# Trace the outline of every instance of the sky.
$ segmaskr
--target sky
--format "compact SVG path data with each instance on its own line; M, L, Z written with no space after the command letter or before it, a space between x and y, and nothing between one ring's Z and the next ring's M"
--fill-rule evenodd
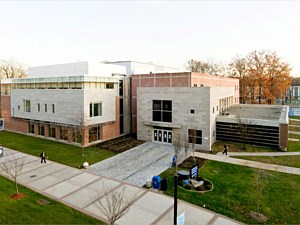
M202 60L211 60L222 63L229 63L236 55L244 56L255 50L266 50L274 52L292 67L292 76L300 76L300 37L300 1L243 1L174 1L72 1L0 1L0 59L6 59L13 58L27 66L35 66L93 60L102 61L116 61L131 60L143 62L151 62L161 65L177 67L185 67L189 59Z

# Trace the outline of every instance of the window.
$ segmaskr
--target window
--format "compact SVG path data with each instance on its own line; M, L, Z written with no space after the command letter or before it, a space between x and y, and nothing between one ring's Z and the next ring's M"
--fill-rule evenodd
M35 128L34 123L35 122L30 122L29 125L29 133L34 134L35 133L34 128Z
M45 132L44 131L44 124L40 123L38 125L38 135L44 136Z
M193 110L192 108L190 111L191 114L194 114L195 112L194 108Z
M38 110L39 113L40 111L40 103L37 104Z
M101 116L102 114L102 104L101 102L99 103L90 103L90 117L92 117Z
M202 144L202 130L200 130L188 129L188 131L189 143L196 144Z
M213 114L214 112L214 106L213 108Z
M197 84L194 84L194 87L197 87Z
M89 130L89 143L99 140L100 140L101 129L100 126L96 126L94 127L90 127Z
M60 127L60 139L63 140L68 140L68 128L66 127Z
M55 106L56 105L52 104L52 113L55 113Z
M56 128L54 126L50 125L49 127L48 134L49 132L49 137L54 138L56 138Z
M45 112L47 112L47 104L43 105L45 106Z
M172 101L168 100L153 100L153 114L152 119L153 121L166 122L172 122Z
M106 89L114 89L114 83L106 83Z
M23 100L23 104L24 112L31 112L31 104L30 100Z

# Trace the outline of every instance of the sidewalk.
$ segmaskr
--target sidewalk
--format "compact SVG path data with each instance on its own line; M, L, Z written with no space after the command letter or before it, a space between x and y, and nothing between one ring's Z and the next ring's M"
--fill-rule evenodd
M99 187L104 187L109 188L111 192L118 191L120 188L125 187L127 196L137 195L138 198L127 214L115 223L121 225L145 224L173 225L173 198L162 194L120 181L102 176L90 173L86 171L73 168L48 160L46 164L40 164L40 158L11 150L4 147L4 157L0 159L0 163L4 162L16 153L21 154L25 162L23 172L19 177L19 183L33 190L100 220L106 222L105 218L97 209L94 204L97 198L93 197L101 190ZM242 223L233 220L224 216L200 207L195 206L186 202L178 200L178 216L185 211L185 225L226 225L237 225ZM4 176L3 171L0 170L0 174ZM101 195L99 200L104 200ZM227 158L225 157L217 156L220 158Z
M232 158L230 156L238 155L242 155L238 153L228 152L228 155L222 155L222 153L217 153L219 154L215 155L204 153L195 152L195 156L198 157L211 160L228 163L256 168L286 173L300 175L300 168L298 168L283 166L258 162L247 160ZM292 152L286 153L288 152L284 152L280 153L275 153L278 156L284 153L284 155L299 155L299 152ZM251 155L261 155L259 156L268 155L272 155L273 153L251 153ZM248 155L243 153L242 153L244 155Z

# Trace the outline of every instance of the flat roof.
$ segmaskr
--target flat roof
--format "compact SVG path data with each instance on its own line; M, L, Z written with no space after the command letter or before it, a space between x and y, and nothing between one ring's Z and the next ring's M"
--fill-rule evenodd
M255 122L256 124L261 125L269 125L283 123L288 123L288 106L284 105L268 105L248 104L236 104L238 105L234 105L227 110L225 111L228 112L223 114L218 115L217 121L222 122L235 122L239 119L244 120L247 124L247 121Z

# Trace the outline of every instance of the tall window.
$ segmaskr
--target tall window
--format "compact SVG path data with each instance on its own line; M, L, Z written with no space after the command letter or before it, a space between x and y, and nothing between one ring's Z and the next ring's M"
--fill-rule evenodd
M40 111L40 103L37 104L38 110L39 113Z
M31 112L31 104L30 100L23 100L23 104L24 112Z
M60 127L60 139L63 140L68 140L68 128L66 127Z
M52 104L52 113L55 113L55 106L56 105Z
M99 140L100 140L101 128L100 126L93 126L95 127L90 127L89 130L89 143Z
M29 125L29 133L34 134L35 132L34 131L35 125L34 127L34 122L30 122Z
M45 135L44 128L44 124L43 123L39 123L38 126L38 135L44 136Z
M168 100L153 100L153 114L152 119L153 121L166 122L172 122L172 101Z
M49 137L54 138L56 138L56 130L55 126L51 125L50 124L48 128L49 130L48 131Z
M202 144L202 130L200 130L188 129L188 131L189 143L196 144Z
M102 103L100 102L96 103L90 103L90 117L92 117L101 116L102 114Z
M45 112L47 112L47 104L43 105L45 106Z

